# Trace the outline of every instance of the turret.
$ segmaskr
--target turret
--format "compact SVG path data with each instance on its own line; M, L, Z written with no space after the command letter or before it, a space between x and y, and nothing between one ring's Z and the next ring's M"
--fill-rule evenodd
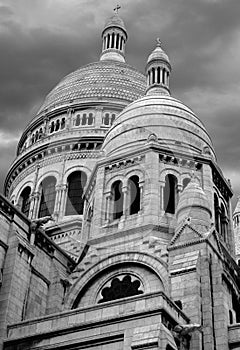
M108 60L112 60L116 61L125 62L125 45L128 37L124 22L119 16L118 13L116 13L108 19L103 30L102 35L102 52L100 57L100 61Z
M147 95L161 94L170 95L169 86L169 79L171 70L171 66L170 61L168 56L162 48L161 43L159 39L157 39L157 46L149 56L147 62L146 68L147 80Z

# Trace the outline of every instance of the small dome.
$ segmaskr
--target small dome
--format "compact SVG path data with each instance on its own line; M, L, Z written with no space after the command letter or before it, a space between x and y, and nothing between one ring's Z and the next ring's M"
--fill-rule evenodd
M111 27L117 27L123 29L126 33L126 28L124 22L119 16L118 14L115 14L111 16L106 22L104 27L103 32L107 29Z
M170 61L168 56L165 52L161 47L159 41L156 47L149 56L147 61L147 65L148 64L153 61L158 60L162 60L168 62L170 65Z
M203 124L192 111L192 110L178 100L171 96L163 95L150 95L141 98L127 106L118 116L106 136L103 147L107 154L118 154L130 150L141 149L146 144L150 134L155 134L158 144L174 153L176 151L183 151L188 153L192 156L202 154L203 148L207 146L214 159L215 155L211 140Z
M47 96L38 114L44 110L67 105L72 101L75 102L80 102L86 100L93 101L109 101L113 100L125 101L128 103L144 95L146 85L145 76L136 69L125 63L113 61L101 61L86 65L64 77L57 85Z
M203 190L197 177L193 176L191 180L181 194L180 197L176 212L177 222L177 226L181 225L187 218L190 218L191 222L195 227L209 229L211 222L212 213L211 212L209 202L205 193Z

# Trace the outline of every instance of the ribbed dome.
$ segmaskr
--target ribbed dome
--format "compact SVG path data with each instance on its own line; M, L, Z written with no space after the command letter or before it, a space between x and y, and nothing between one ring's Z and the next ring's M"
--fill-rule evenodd
M126 28L124 22L119 16L118 14L115 14L113 15L107 20L105 24L104 29L103 31L110 27L117 27L123 29L126 33Z
M214 151L211 140L203 124L188 107L178 100L170 96L162 95L155 96L150 94L134 102L125 108L118 116L115 122L107 134L105 140L103 147L107 155L118 154L127 150L141 149L146 142L150 134L156 134L159 144L173 152L176 151L184 151L190 153L192 156L201 154L203 149L208 147L213 157L215 157Z
M76 102L84 100L95 101L107 100L107 101L115 99L127 101L128 103L133 101L144 95L146 87L146 81L145 76L134 68L124 63L114 61L101 61L99 62L89 64L77 70L63 78L57 86L49 93L40 109L39 113L44 110L66 105L72 102Z

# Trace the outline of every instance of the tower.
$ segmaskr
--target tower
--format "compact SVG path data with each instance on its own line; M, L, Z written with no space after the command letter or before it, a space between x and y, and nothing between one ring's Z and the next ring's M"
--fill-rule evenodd
M2 311L0 325L4 349L85 349L103 350L117 349L216 350L238 348L240 315L239 308L240 273L234 258L234 241L231 219L230 199L232 192L218 165L212 141L204 125L189 107L171 95L170 86L171 63L159 40L147 60L145 76L125 62L125 44L128 36L124 23L117 13L107 21L102 34L102 51L99 61L80 68L63 79L48 95L40 110L24 131L19 143L17 158L10 169L5 182L5 193L15 206L1 196L2 239L0 260L3 272L3 282L0 292ZM50 213L55 222L48 222Z

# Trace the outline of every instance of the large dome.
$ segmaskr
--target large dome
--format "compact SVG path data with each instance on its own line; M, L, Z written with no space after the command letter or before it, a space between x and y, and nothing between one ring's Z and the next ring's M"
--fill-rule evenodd
M108 132L105 139L103 148L108 155L120 153L130 149L133 150L142 147L146 142L151 134L155 134L160 144L164 147L168 148L170 152L179 151L189 152L192 156L201 154L203 150L207 148L214 158L215 155L211 140L203 124L188 107L178 100L168 95L148 95L132 103L119 114L115 122Z
M56 107L63 106L71 102L76 103L85 100L92 101L111 100L115 99L122 100L129 103L137 99L144 94L146 86L145 76L129 65L128 64L116 61L101 61L89 64L71 73L62 79L59 83L47 96L39 112L51 109Z

